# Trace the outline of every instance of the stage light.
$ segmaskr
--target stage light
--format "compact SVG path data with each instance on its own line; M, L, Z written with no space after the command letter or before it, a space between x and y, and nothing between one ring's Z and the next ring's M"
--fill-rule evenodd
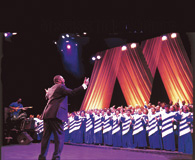
M63 34L62 36L63 40L65 37Z
M75 46L78 46L78 44L75 44Z
M69 34L66 34L66 37L69 37Z
M97 59L94 57L92 57L92 60L95 61Z
M64 51L62 50L61 50L62 52Z
M12 35L17 35L17 33L15 32L13 32Z
M127 49L127 47L126 46L122 46L122 51L128 50Z
M177 36L177 34L176 33L172 33L171 36L171 38L176 38Z
M83 31L83 35L86 35L88 33L84 32Z
M167 40L167 36L163 36L162 38L162 42L163 41Z
M136 43L132 43L131 46L131 48L136 48Z
M9 35L6 33L4 33L4 36L7 37Z
M54 44L57 44L56 40L55 42L54 40Z
M70 49L71 47L71 45L67 45L67 49Z
M99 55L98 54L97 59L101 59L101 56Z
M66 41L67 44L69 41Z
M78 35L77 33L77 37L80 37L79 33Z

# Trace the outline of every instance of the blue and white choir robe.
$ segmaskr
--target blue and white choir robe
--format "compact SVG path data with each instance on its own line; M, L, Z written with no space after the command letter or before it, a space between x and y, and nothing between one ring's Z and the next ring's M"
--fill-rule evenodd
M182 112L182 113L177 115L176 120L179 121L179 129L178 146L178 151L181 152L191 154L193 154L193 146L191 132L190 127L190 123L192 123L193 119L189 113L186 113Z
M125 114L121 117L122 125L122 146L125 148L134 148L133 135L132 136L133 130L133 125L129 123L132 123L132 119L131 121L130 116L128 116Z
M103 134L104 144L107 145L112 145L112 122L113 124L111 117L113 116L109 115L106 114L105 118L104 116L103 119L103 123L102 121L103 125Z
M76 116L79 118L75 120L78 120L80 126L77 133L77 142L75 143L84 143L85 139L84 140L85 136L85 132L86 122L86 117L84 116L85 117L80 116Z
M136 114L134 117L135 123L133 129L134 143L134 147L145 147L143 148L147 147L146 134L146 130L144 129L143 114Z
M146 132L146 138L147 146L149 146L149 140L148 133L148 129L149 129L147 121L148 119L148 115L144 114L143 115L143 122L142 120L144 128L144 129ZM148 114L150 115L151 114L151 109L149 110L150 112Z
M64 122L64 127L65 137L64 141L65 143L69 142L70 138L69 132L68 123L66 122Z
M75 140L76 135L75 126L75 121L74 116L73 118L72 116L68 118L69 126L69 132L70 138L70 142L75 143L76 138Z
M90 144L94 143L94 122L93 113L92 115L86 114L86 119L85 134L85 142L86 144Z
M103 141L102 132L102 117L101 116L95 115L94 118L94 144L101 144L103 143L102 139Z
M156 114L156 117L158 119L158 123L157 124L158 125L159 133L160 134L161 140L162 141L162 145L163 145L163 140L162 140L162 120L159 120L159 118L161 117L161 115L164 111L157 111L155 114ZM163 147L163 146L162 147ZM162 149L163 149L163 148Z
M166 113L167 112L163 112L161 113L162 123L162 133L163 143L163 147L165 150L169 150L174 151L176 150L175 145L175 137L173 128L173 124L172 120L175 118L175 114L174 112L170 112Z
M75 123L74 126L74 134L75 134L73 142L76 143L81 143L82 139L81 141L81 136L79 136L79 131L81 127L81 122L82 124L81 120L82 120L79 115L76 115L74 118Z
M179 122L178 121L175 121L173 122L173 132L174 132L174 136L175 136L175 146L176 146L176 148L178 148ZM174 114L175 114L176 117L178 113L178 111L173 111ZM172 112L172 111L171 111Z
M42 138L43 133L44 129L44 124L43 120L35 119L35 127L36 125L35 130L35 138L34 136L35 139L40 141Z
M114 115L113 118L112 134L113 144L114 147L122 147L122 130L121 121L121 117L119 114L118 116Z
M190 123L191 135L193 134L193 121ZM193 112L191 112L191 119L193 120Z
M158 126L158 120L156 120L157 116L156 118L156 114L149 114L148 117L148 132L149 142L150 148L155 149L163 149L162 143L162 139L160 134L158 133L160 132Z

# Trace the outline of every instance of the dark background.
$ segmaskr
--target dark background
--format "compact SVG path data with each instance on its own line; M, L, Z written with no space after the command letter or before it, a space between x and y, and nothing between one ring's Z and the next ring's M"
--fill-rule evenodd
M2 59L2 72L3 94L3 106L8 107L11 102L16 101L20 96L23 100L23 106L33 106L33 109L28 109L27 113L36 115L37 114L41 114L46 104L45 95L44 89L49 87L53 85L53 77L58 74L62 75L66 81L66 85L70 88L74 88L79 86L83 83L84 77L91 77L92 72L94 63L91 62L91 58L96 52L105 50L110 48L105 42L104 39L107 38L118 37L124 39L126 38L121 34L117 36L108 36L104 34L98 35L92 34L86 36L90 38L89 43L81 47L82 47L82 53L81 57L84 68L84 76L79 78L74 76L70 73L64 70L63 63L62 65L61 55L57 47L53 42L53 41L58 39L60 35L59 33L43 33L20 32L15 36L11 37L10 41L6 41L4 38L3 47L3 51L4 55ZM151 99L151 103L156 104L158 100L168 103L169 100L160 76L158 70L157 70L154 78ZM111 106L114 105L118 106L121 105L125 106L126 102L117 79L116 82L111 102ZM69 111L71 112L80 109L81 104L84 97L85 91L83 93L74 97L69 97ZM137 43L148 38L154 37L155 35L147 36L143 33L133 33L129 34L130 39L125 39L127 43L133 42L135 37ZM184 33L180 33L183 42L186 50L191 61L190 51L190 47L187 35Z
M21 2L5 4L1 5L0 14L4 15L1 19L0 25L2 32L15 31L19 33L12 37L10 42L4 40L3 45L3 57L1 63L2 70L1 77L3 85L3 107L7 107L11 102L16 101L20 96L23 100L23 106L33 106L33 109L26 110L30 114L36 114L41 113L46 103L44 97L45 93L44 89L50 87L53 83L52 79L57 74L61 74L66 80L66 85L70 88L74 88L81 85L85 76L90 77L93 69L93 63L91 63L91 56L100 51L110 48L104 41L105 38L119 38L124 39L125 43L138 42L168 33L176 32L180 33L185 48L191 61L191 55L190 44L186 32L194 31L193 16L193 8L191 2L182 3L179 1L174 2L144 1L125 1L105 3L102 4L98 2L85 0L79 2L73 0L69 1L59 1L58 3L50 2L36 2L28 3ZM64 70L60 54L53 41L58 39L61 33L77 33L81 34L85 30L90 40L88 44L82 47L82 60L85 72L83 77L77 78ZM159 74L157 69L154 79L151 98L151 102L156 104L158 100L164 101L168 103L168 98ZM114 90L111 105L127 105L117 79ZM69 98L69 102L70 106L69 111L79 110L81 104L84 97L84 93L73 98Z

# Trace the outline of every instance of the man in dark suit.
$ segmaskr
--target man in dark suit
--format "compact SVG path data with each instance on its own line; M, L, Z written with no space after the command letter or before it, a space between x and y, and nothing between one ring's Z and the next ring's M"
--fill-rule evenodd
M65 137L63 129L63 123L64 121L68 122L68 96L72 96L86 89L89 82L89 78L85 78L84 83L79 87L74 89L70 89L65 86L65 81L63 77L59 75L56 75L53 80L54 80L54 85L46 91L46 98L48 101L42 114L42 117L44 121L44 131L41 143L41 153L39 156L39 160L45 160L48 150L50 142L50 137L52 132L53 132L55 144L55 150L53 154L52 160L60 160L60 155L62 151L64 143L64 139Z

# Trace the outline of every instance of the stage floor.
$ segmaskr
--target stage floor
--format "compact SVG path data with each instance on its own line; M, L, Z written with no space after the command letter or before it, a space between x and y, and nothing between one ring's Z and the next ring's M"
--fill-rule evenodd
M61 155L61 160L115 160L167 160L192 160L192 155L178 153L178 152L161 151L157 150L145 149L147 150L141 149L129 149L112 147L104 146L91 145L81 144L65 144ZM2 146L1 151L1 160L37 160L40 152L41 143L32 143L28 145L21 145L17 144L13 145ZM52 156L54 149L54 144L52 143L51 142L47 158L49 160L53 157Z

